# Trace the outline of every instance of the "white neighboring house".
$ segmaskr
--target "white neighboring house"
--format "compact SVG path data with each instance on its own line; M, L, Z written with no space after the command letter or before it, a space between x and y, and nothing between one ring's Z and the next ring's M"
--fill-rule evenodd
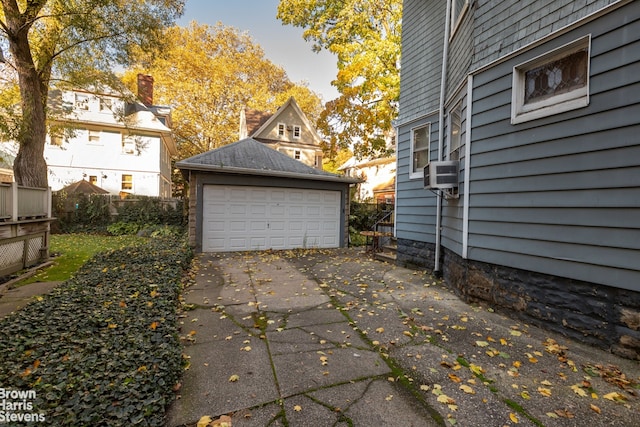
M64 138L48 136L43 154L48 165L49 185L54 192L70 184L84 179L114 195L125 197L132 194L167 198L171 197L171 157L178 153L171 129L170 107L152 106L148 96L145 103L129 103L115 95L74 90L51 95L61 97L62 106L71 111L59 122L74 128L73 136Z
M359 160L352 156L348 161L337 169L349 177L355 177L363 179L364 181L356 185L356 190L355 199L361 201L372 199L377 203L381 203L394 204L395 198L396 156L392 156L379 158L368 158Z

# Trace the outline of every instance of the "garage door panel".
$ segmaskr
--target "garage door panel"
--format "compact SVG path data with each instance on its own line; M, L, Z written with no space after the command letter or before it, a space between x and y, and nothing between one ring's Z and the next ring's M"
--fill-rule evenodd
M234 251L272 249L288 249L304 247L339 247L340 202L341 198L339 191L261 187L205 185L203 189L203 216L202 239L203 251Z

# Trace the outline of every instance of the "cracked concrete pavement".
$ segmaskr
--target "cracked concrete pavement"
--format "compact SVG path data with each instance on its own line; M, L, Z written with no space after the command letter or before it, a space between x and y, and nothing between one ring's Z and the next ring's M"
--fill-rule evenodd
M359 248L331 250L310 250L198 255L194 284L184 291L185 303L190 306L181 319L185 355L191 364L184 373L178 397L169 409L166 427L193 426L203 416L218 417L229 414L233 426L444 426L501 426L510 425L539 426L633 426L640 411L640 368L637 361L625 360L494 312L489 306L466 304L429 274L373 260Z

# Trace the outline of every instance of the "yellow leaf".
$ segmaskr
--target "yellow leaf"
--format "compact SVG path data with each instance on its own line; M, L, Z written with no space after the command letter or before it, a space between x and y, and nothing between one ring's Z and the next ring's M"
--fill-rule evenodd
M235 374L230 376L228 381L231 382L237 382L239 380L239 376Z
M437 401L444 404L448 405L452 405L455 404L455 400L451 398L444 394L440 394L437 398Z
M476 345L479 347L485 347L489 345L490 344L486 341L476 341Z
M117 328L117 324L116 324L110 323L112 324L108 324L108 328L110 329L114 329Z
M151 323L150 328L150 329L155 330L156 330L157 326L158 326L158 322L155 321Z
M529 393L527 392L529 391L524 391L521 393L521 397L526 400L529 400L531 398Z
M521 332L517 330L511 330L510 333L513 337L514 336L518 337L522 335L522 332Z
M517 414L511 413L509 415L510 420L514 423L517 424L519 423L519 420L516 415Z
M552 394L551 390L547 388L539 387L537 389L539 393L546 397L550 397Z
M202 416L197 423L197 427L206 427L213 421L211 417L209 416Z
M548 386L552 386L552 383L550 381L546 380L545 380L540 383L543 385Z
M485 373L484 372L483 368L479 366L474 364L470 364L469 368L474 374L479 375L483 373Z
M427 385L424 384L420 386L420 390L424 391L428 391L430 387L431 386Z
M463 384L462 386L461 384L459 388L465 392L466 393L471 394L475 394L475 392L470 386Z
M294 411L298 412L302 411L302 407L299 405L295 405L294 407Z
M384 332L384 328L382 327L380 327L376 329L377 334L378 333L382 333Z
M606 399L617 402L622 402L626 400L624 396L616 392L610 392L612 393L605 394L603 397Z
M571 388L576 394L582 397L587 397L587 392L582 388L580 384L574 384L576 385L572 385Z
M506 346L508 343L506 339L502 338L500 338L500 341L501 345Z
M559 418L557 414L553 412L547 412L546 415L551 418Z
M601 411L599 407L593 404L590 404L590 409L591 409L595 412L599 414L601 413Z

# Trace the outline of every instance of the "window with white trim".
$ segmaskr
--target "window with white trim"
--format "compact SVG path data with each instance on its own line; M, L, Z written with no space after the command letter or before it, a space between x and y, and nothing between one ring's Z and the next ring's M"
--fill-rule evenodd
M589 104L589 80L590 36L587 36L524 63L515 66L513 72L513 82L511 120L512 124L528 121L584 107Z
M89 130L88 133L88 142L91 144L99 144L101 140L101 132L99 131L93 130Z
M130 174L122 174L121 189L122 190L127 190L129 191L133 190L133 176Z
M460 24L464 15L468 8L469 0L452 0L451 9L451 15L450 36L453 36Z
M301 135L301 126L297 126L297 125L293 127L293 138L296 139L300 139Z
M75 93L74 107L79 110L89 110L89 102L90 100L88 95L79 93Z
M451 110L449 114L449 160L459 160L460 148L464 143L462 131L462 100L459 100Z
M411 131L411 162L410 177L415 178L422 177L424 167L429 163L430 145L431 124L429 123L423 126L414 128Z
M300 160L301 158L301 151L299 150L295 150L294 153L294 157L296 160Z
M124 135L122 141L122 152L125 154L135 154L136 152L136 137L133 135Z
M277 128L277 132L278 136L285 136L286 130L286 125L283 123L278 123Z

